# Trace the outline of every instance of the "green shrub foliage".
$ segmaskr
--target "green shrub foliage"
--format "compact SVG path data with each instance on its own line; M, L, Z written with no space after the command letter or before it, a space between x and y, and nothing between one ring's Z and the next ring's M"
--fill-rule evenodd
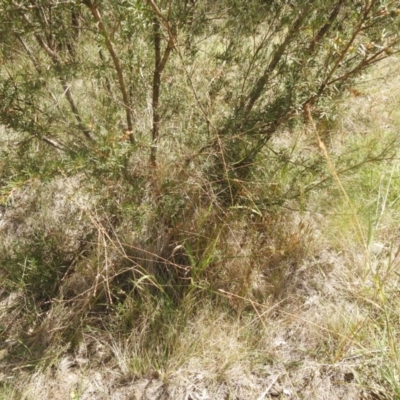
M102 173L108 171L129 173L129 160L147 153L153 165L157 163L158 153L170 153L171 148L198 155L214 153L214 166L209 171L221 179L247 176L252 161L275 133L304 112L307 116L324 112L328 99L338 95L369 66L397 51L400 8L397 1L372 0L248 1L225 0L216 2L201 0L173 1L97 1L91 0L69 2L47 1L10 1L0 4L0 40L1 46L0 91L0 123L46 144L70 157L88 160ZM183 153L176 151L174 156L179 158Z

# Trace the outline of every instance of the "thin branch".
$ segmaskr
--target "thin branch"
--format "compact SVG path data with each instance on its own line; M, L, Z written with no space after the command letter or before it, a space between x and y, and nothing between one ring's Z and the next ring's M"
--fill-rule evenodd
M332 77L334 73L338 68L346 55L353 44L357 37L364 28L364 23L372 9L376 1L371 1L371 4L368 6L366 3L364 12L362 17L358 25L354 30L352 35L331 69L328 74L324 81L321 85L316 94L313 98L319 98L330 83Z
M98 8L96 4L92 3L91 0L84 0L83 3L88 7L92 14L96 22L100 32L104 38L106 46L113 60L114 66L117 73L120 90L123 98L123 105L126 113L127 129L129 135L129 139L132 144L134 144L135 140L133 136L133 123L131 113L131 109L129 103L129 98L124 79L123 69L119 58L116 52L105 25L102 20L102 18Z
M327 85L331 85L339 81L346 80L349 76L354 75L358 73L363 69L377 62L381 61L390 56L386 53L388 52L387 48L385 48L377 52L370 57L362 60L359 64L350 71L349 71L334 79L333 79L327 83ZM391 45L393 45L393 46L398 43L397 42Z
M326 24L319 30L317 34L314 38L309 47L308 52L312 53L323 38L328 33L330 28L331 28L333 23L336 19L342 6L344 2L344 0L339 0L336 5L333 9L330 15Z
M24 40L19 34L15 33L15 35L20 43L21 43L32 62L36 70L39 74L39 76L42 72L42 71L41 67L34 56L31 50L27 44ZM43 135L40 139L59 150L64 151L66 151L65 150L64 146L52 139L50 139L44 136ZM52 95L50 91L48 92Z
M178 56L181 61L185 74L190 85L194 96L199 107L206 120L207 124L212 125L216 135L216 138L214 142L218 143L219 148L222 158L223 166L226 177L228 184L232 203L233 199L232 189L230 183L227 164L225 158L223 146L220 135L217 129L209 118L203 106L195 89L190 75L187 70L181 53L178 46L176 44L176 39L174 34L173 29L166 18L162 14L158 7L153 0L147 0L147 1L153 9L155 13L159 18L167 31L169 37L169 41L171 48L175 48L177 52Z
M35 68L39 75L43 74L42 73L42 71L41 67L35 57L33 53L27 44L21 36L17 33L15 33L15 35L18 40L22 45L24 49L28 55L29 58L32 62Z
M78 109L73 98L71 93L70 88L65 78L61 73L61 61L57 53L51 49L49 45L45 42L39 34L35 33L34 36L42 49L49 55L59 74L59 78L68 102L69 102L71 109L78 123L78 126L88 140L93 141L93 139L91 136L90 131L84 124L81 117ZM24 47L39 73L41 70L32 53L26 45L25 46L22 40L22 43ZM31 22L25 13L23 17L27 23L31 24Z
M158 107L159 109L159 100L161 81L161 73L162 69L161 62L161 43L160 26L159 21L157 16L155 16L153 24L154 36L155 65L154 71L153 82L153 89L152 106L153 116L152 139L152 144L150 157L150 161L153 166L157 165L156 164L156 160L157 144L159 136L160 117Z
M276 67L281 59L284 53L294 37L299 33L299 31L310 12L313 5L313 1L310 1L305 8L293 25L282 44L278 48L269 64L255 84L251 93L247 96L247 100L246 100L241 104L239 112L244 114L246 117L250 113L255 103L259 98L261 96L268 81L271 73Z
M173 29L166 18L162 14L153 0L148 0L148 2L153 9L155 14L153 22L154 43L155 59L155 64L153 78L153 89L152 106L153 116L152 139L152 144L150 158L150 162L155 167L156 163L157 143L159 138L160 118L159 109L159 101L161 85L161 76L171 53L175 45L175 36L173 33ZM160 21L165 25L169 36L168 43L162 58L161 56L161 44Z
M157 16L162 22L165 27L166 27L168 31L172 33L172 29L170 25L168 20L165 18L156 4L153 0L147 0L148 4L150 5ZM170 38L174 36L169 34Z
M73 113L78 123L78 126L88 140L93 141L90 133L91 131L84 124L71 92L70 86L64 77L60 74L59 79L65 95L70 105L72 113ZM37 40L39 44L50 56L58 70L60 71L61 67L61 63L59 58L57 54L48 46L38 34L34 35Z
M46 137L43 136L39 138L41 139L41 140L53 147L64 152L65 152L66 149L64 147L54 140L50 139Z

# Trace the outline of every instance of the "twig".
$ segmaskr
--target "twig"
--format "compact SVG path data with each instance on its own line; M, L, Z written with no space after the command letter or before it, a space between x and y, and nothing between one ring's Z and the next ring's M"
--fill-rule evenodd
M279 375L277 375L273 380L271 383L263 393L259 396L257 400L264 400L265 397L271 389L272 387L278 379L279 377Z

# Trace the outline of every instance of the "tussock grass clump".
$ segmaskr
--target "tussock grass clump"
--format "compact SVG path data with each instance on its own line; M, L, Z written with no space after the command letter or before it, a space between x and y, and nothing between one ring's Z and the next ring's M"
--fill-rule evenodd
M170 160L148 179L146 173L132 166L133 182L126 182L124 176L111 180L101 175L97 178L83 174L81 162L60 160L68 175L54 171L46 179L40 178L30 169L20 170L20 159L8 160L15 162L14 188L5 185L1 228L2 248L0 268L4 283L3 296L9 296L16 292L25 300L13 311L14 321L1 333L19 344L8 350L8 358L31 363L44 359L47 366L56 361L59 354L67 349L75 352L94 329L106 341L110 333L116 338L115 347L125 342L136 360L128 370L140 374L150 369L165 370L173 354L179 351L179 343L189 321L202 310L209 298L215 298L225 312L239 315L290 297L296 285L296 272L307 257L312 234L305 223L293 220L291 216L259 209L253 198L245 196L247 183L243 183L243 204L227 209L220 204L218 197L200 172L192 174ZM27 173L33 174L33 178L22 180ZM263 198L261 190L252 194ZM29 157L41 157L39 151ZM12 310L5 308L4 316Z

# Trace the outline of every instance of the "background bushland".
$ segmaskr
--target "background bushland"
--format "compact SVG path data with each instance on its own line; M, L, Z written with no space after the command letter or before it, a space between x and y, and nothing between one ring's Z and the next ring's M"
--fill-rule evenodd
M275 210L295 200L301 209L308 195L331 184L331 174L321 153L297 153L283 142L285 136L304 124L309 135L317 126L328 146L330 130L335 124L335 103L370 66L398 52L400 8L398 1L371 0L259 1L218 0L156 1L79 1L3 0L0 5L0 118L2 142L0 165L0 198L2 209L0 272L5 283L4 293L17 293L27 300L16 304L14 312L31 316L20 323L7 325L1 334L21 334L21 353L40 358L52 339L76 345L86 324L126 327L126 332L139 325L144 348L166 357L173 351L179 331L205 294L216 303L232 307L239 315L250 307L246 301L283 300L294 287L292 279L311 242L310 226ZM368 144L368 150L355 157L356 150L334 153L331 161L339 174L347 173L366 163L392 157L395 139L385 141ZM165 332L171 320L177 328L172 332Z

